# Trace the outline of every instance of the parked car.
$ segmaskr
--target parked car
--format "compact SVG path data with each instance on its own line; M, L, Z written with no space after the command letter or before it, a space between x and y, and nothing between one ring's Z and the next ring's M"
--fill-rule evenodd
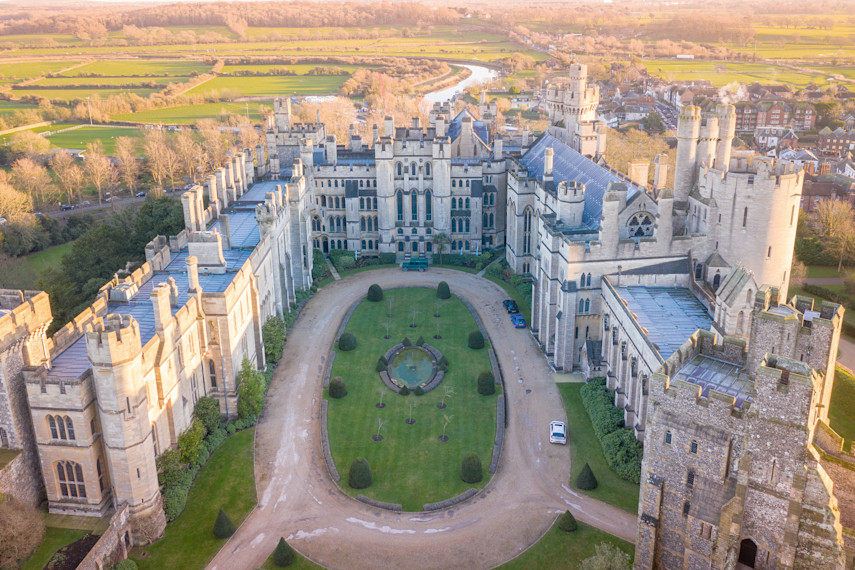
M515 300L509 299L503 300L503 305L507 313L517 313L519 312L517 304Z
M111 197L106 197L103 201L108 203L112 201L114 199Z
M567 440L567 427L565 423L560 421L550 421L549 436L550 443L566 444Z
M510 315L510 319L515 328L526 328L526 322L524 318L521 314L517 313L513 313Z
M90 201L82 201L79 205L81 206L79 207L84 207L92 205Z
M188 184L183 187L183 190L187 191L188 190L192 188L193 188L194 184L190 183L192 184ZM173 191L175 190L173 187Z
M141 192L137 192L135 195L135 197L139 198L143 198L146 196L146 192L142 191Z
M64 211L68 211L73 209L75 207L72 205L68 204L64 204L62 205L61 206L61 210Z

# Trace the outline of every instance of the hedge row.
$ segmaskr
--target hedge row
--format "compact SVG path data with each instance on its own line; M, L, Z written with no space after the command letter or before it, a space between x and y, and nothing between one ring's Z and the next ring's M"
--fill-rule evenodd
M847 295L824 287L809 284L802 287L806 292L840 304L847 310L855 310L855 303L851 297Z
M621 478L639 484L642 454L642 446L636 439L632 431L624 428L623 413L613 405L613 397L606 387L606 382L604 378L594 378L581 389L581 397L592 423L594 430L601 445L607 462L612 470Z

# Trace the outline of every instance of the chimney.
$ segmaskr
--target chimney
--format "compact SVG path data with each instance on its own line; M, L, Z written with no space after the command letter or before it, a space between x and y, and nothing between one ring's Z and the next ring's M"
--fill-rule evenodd
M335 135L330 135L326 137L325 149L326 151L326 157L327 163L335 165L337 162L337 148L336 139Z
M219 197L217 192L216 177L213 175L209 175L207 178L207 182L209 198L210 205L213 207L214 213L217 217L220 211L221 205L219 201Z
M223 250L227 250L231 249L230 240L230 222L228 214L221 214L219 219L220 225L220 231L222 243Z
M657 191L665 188L667 181L669 165L668 164L668 155L663 153L664 154L657 155L654 159L654 176L653 189Z
M201 228L200 221L201 213L197 211L197 202L194 188L189 191L185 192L181 195L181 200L184 214L185 228L189 231L199 231Z
M214 173L217 179L217 189L221 204L221 209L227 208L231 202L229 200L229 195L226 189L226 179L225 170L221 167L216 169Z
M550 148L545 149L544 157L544 161L543 178L544 182L551 181L552 179L554 159L554 149L550 147Z
M281 209L284 205L284 197L281 184L277 184L275 187L275 194L277 202L277 208Z
M170 287L168 283L160 283L152 289L150 296L153 306L153 311L155 323L155 328L157 332L163 332L165 328L171 324L172 314L170 304Z
M189 287L188 285L188 292L191 296L195 295L197 297L201 295L202 290L199 284L198 269L198 258L194 256L187 256L186 261Z
M529 133L527 127L523 127L522 135L522 139L521 146L525 148L529 146Z
M647 186L648 182L650 162L646 160L634 160L628 162L628 178L640 186Z
M179 302L178 291L177 285L173 277L170 276L167 280L169 287L169 295L170 305L173 307L177 307Z
M294 178L298 178L303 176L303 163L301 159L295 157L293 165L292 176Z
M501 160L503 157L503 140L498 137L493 140L493 150L494 160Z
M373 146L374 142L378 140L379 136L378 134L379 132L378 126L376 124L372 126L372 144Z
M412 117L412 128L415 129L420 129L420 122L419 117Z
M363 150L362 139L360 135L353 135L350 140L350 148L351 152L360 152Z
M394 118L390 116L386 116L384 121L385 123L385 137L394 137Z

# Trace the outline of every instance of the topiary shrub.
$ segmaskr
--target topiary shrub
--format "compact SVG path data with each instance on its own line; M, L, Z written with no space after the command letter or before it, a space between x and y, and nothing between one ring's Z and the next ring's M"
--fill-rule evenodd
M447 282L441 281L437 287L437 298L442 299L449 299L451 295L449 286Z
M297 557L297 553L287 542L284 538L280 538L279 542L273 553L273 562L278 567L285 567L289 566L295 562Z
M365 458L359 457L353 461L350 468L348 482L351 488L356 489L364 489L370 487L373 481L373 477L369 464Z
M597 488L598 484L597 480L588 463L586 463L576 478L576 487L582 490L592 490Z
M424 338L420 335L417 340L415 345L420 347L424 345L425 343L425 342Z
M404 386L400 389L399 394L400 395L405 396L409 395L410 391L408 387L406 386Z
M385 358L381 357L378 361L375 369L379 373L387 370L388 366L387 361L386 363Z
M461 474L461 479L468 484L480 482L483 478L483 472L480 458L477 453L472 452L466 455L462 461Z
M578 527L577 522L575 518L571 512L568 510L558 518L557 525L559 529L565 532L571 532L576 531Z
M357 339L352 333L346 332L341 335L339 342L339 349L343 351L350 351L354 350L357 346Z
M472 349L481 349L485 347L484 338L481 332L477 330L470 332L468 339L468 347Z
M341 376L336 376L330 381L329 390L329 397L336 399L341 399L347 395L347 391L345 383Z
M412 345L412 341L408 338L410 337L405 337L402 342L402 345L405 347L411 347Z
M383 291L381 287L377 284L372 284L368 290L367 296L367 300L373 302L377 302L382 301L383 297Z
M491 395L495 393L495 379L491 371L485 371L479 374L477 382L477 390L480 395Z
M421 385L415 388L414 392L413 392L415 396L421 396L425 394L425 392Z
M137 570L138 566L136 562L130 559L126 559L119 562L115 565L114 570Z
M213 528L213 533L216 538L223 539L227 538L234 534L236 528L234 524L222 509L220 509Z
M438 369L446 373L449 367L449 362L445 356L442 356L438 362Z

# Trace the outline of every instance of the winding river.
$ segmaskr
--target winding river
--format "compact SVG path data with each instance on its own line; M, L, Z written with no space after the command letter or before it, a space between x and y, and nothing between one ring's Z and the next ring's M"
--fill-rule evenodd
M471 70L471 75L465 79L452 86L425 94L424 99L430 103L444 102L450 100L456 95L462 92L468 87L472 85L488 82L498 78L499 72L489 68L477 65L464 64L460 66Z

